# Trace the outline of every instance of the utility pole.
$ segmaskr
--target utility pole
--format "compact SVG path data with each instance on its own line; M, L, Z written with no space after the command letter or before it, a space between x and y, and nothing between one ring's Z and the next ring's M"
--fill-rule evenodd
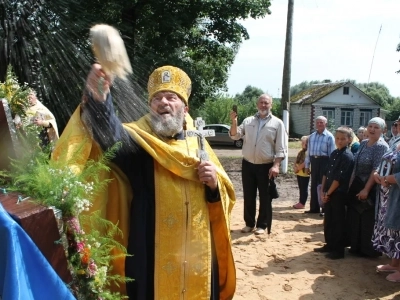
M282 93L281 104L283 115L283 121L288 137L289 133L289 121L290 99L290 94L291 72L291 65L292 43L292 36L293 20L294 0L288 0L287 26L286 31L285 51L284 58L284 62L282 84ZM282 173L285 174L287 173L288 163L288 157L282 161ZM288 149L286 149L286 153L288 153ZM288 139L287 144L288 146Z

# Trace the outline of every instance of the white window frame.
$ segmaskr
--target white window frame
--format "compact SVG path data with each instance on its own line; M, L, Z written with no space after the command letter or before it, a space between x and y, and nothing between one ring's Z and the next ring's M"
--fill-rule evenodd
M372 117L372 110L360 110L360 114L359 125L362 126L366 127L367 126L369 121Z
M335 122L335 109L333 108L322 108L322 114L327 120L329 125L330 122Z
M354 112L353 110L341 110L341 116L340 120L341 122L341 126L346 126L351 127L353 126L353 122Z

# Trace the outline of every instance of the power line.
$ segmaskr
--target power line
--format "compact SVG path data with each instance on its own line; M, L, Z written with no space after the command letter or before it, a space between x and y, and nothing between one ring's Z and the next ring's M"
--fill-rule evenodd
M370 70L368 78L368 83L370 82L370 78L372 70L373 63L376 49L379 38L381 32L382 26L382 24L381 24L378 35L375 46L372 59L371 64Z

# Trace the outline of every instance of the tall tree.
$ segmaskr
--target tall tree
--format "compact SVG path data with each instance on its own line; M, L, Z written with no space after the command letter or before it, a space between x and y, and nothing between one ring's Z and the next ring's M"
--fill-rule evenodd
M239 104L244 104L258 99L261 94L264 94L264 91L262 89L248 85L242 93L237 93L234 98Z
M57 117L58 123L65 124L74 108L79 103L82 89L82 84L90 65L90 50L87 40L82 38L82 45L74 43L75 32L78 28L76 24L66 22L68 15L73 14L74 10L67 10L66 1L51 1L29 0L23 1L11 0L0 2L0 81L4 80L7 66L11 65L21 84L26 82L38 92L39 97ZM68 0L74 2L77 8L79 3L74 0Z
M93 60L88 42L88 30L95 23L106 23L117 27L123 36L134 68L133 80L138 83L140 88L145 89L149 73L156 67L167 63L184 69L193 80L191 106L199 106L213 93L225 89L229 71L240 43L249 37L248 32L238 21L247 18L260 18L269 13L270 0L227 0L223 1L189 0L172 1L168 0L88 0L84 1L72 0L28 0L24 1L10 0L0 3L0 66L12 65L20 79L29 83L35 80L40 96L44 97L48 107L54 111L58 117L67 120L73 108L80 101L79 97L87 70ZM0 81L4 78L5 72L0 68ZM23 53L30 53L22 60Z
M237 104L238 114L238 124L241 124L246 117L253 115L257 112L257 107L256 103L258 99L258 96L265 93L260 89L251 86L251 90L257 92L254 96L242 98L245 101L239 101L237 97L241 95L245 95L250 90L248 85L242 94L238 94L233 98L220 93L206 100L199 108L191 110L192 116L195 117L200 116L207 121L205 123L211 123L230 124L231 122L229 115L234 104ZM282 119L282 114L280 102L278 99L273 99L272 114Z
M389 113L386 118L388 120L397 120L400 116L400 97L395 97L397 98L394 98L393 102L388 109Z
M395 98L390 95L390 91L389 90L384 84L377 82L372 82L368 83L357 83L356 86L369 96L380 104L383 108L387 108L391 105L393 104L394 99Z

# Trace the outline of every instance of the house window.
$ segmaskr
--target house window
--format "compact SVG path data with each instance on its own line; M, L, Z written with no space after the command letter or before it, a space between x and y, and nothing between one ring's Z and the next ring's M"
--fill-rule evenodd
M344 126L352 127L353 123L353 110L342 110L341 113L341 125Z
M372 117L372 111L370 110L361 110L360 113L360 120L359 122L360 126L367 126L369 121Z
M349 95L349 87L343 87L343 94L345 95Z
M327 117L328 123L329 124L334 123L335 119L335 110L332 108L323 108L322 110L322 114L326 119Z

